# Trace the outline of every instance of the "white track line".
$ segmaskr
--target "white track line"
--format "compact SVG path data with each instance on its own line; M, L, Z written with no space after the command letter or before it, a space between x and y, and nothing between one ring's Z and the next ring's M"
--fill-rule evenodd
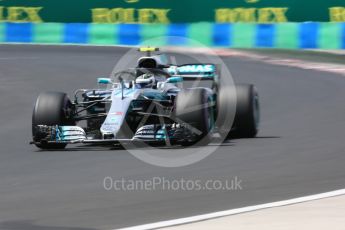
M330 192L313 195L297 198L281 201L270 203L263 204L252 206L229 210L211 213L200 215L172 220L153 223L125 228L119 229L117 230L146 230L163 228L175 226L177 225L188 224L195 222L203 221L211 219L239 214L249 212L270 208L272 208L290 205L311 201L327 198L343 195L345 195L345 189L341 189L343 190L338 190Z

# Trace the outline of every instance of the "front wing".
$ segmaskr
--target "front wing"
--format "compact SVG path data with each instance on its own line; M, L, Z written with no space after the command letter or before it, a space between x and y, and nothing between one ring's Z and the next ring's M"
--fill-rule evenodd
M132 143L163 144L177 144L183 142L190 141L193 137L193 133L189 131L185 127L174 125L166 125L162 126L158 125L146 125L138 129L132 138L128 139L118 139L114 138L110 139L96 139L91 136L87 136L86 132L79 126L53 126L39 125L35 127L35 134L34 141L30 142L30 144L37 144L46 143L51 144L55 143L76 144L80 143L83 144L108 145L124 144L128 143Z

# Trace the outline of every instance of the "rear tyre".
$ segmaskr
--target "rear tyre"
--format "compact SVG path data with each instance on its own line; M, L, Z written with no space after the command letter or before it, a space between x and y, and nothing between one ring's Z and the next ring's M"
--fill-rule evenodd
M257 134L259 129L260 115L259 97L256 88L252 85L237 85L236 88L237 101L236 112L234 123L234 129L229 133L228 137L235 138L254 138Z
M64 149L67 144L60 144L62 143L55 144L45 143L41 142L39 134L36 128L37 125L45 125L50 126L59 125L61 126L66 125L76 125L71 116L73 109L71 102L65 93L57 92L44 92L39 95L36 102L33 113L32 118L32 133L34 142L36 142L39 144L35 144L38 148L45 149Z
M212 108L210 99L206 90L204 89L190 89L188 90L183 90L178 93L176 100L175 116L178 123L183 123L188 125L187 129L192 135L183 142L182 141L182 145L186 146L195 145L193 144L205 145L210 142L210 135L209 133L213 126L214 121Z
M260 114L259 97L257 91L253 85L244 85L229 86L224 88L220 87L220 91L218 93L218 99L217 103L218 109L218 117L217 124L221 134L224 139L235 138L252 138L256 136L258 132L259 128ZM225 117L233 117L233 122L228 122L225 126L224 123ZM236 108L236 113L232 108ZM228 95L233 92L232 96Z

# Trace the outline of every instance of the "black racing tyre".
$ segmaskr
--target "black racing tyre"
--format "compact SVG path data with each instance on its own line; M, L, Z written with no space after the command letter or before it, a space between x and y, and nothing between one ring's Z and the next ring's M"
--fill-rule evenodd
M183 142L182 145L188 146L195 144L205 145L209 143L210 139L210 135L209 133L213 126L214 121L210 98L209 99L208 93L205 89L199 88L191 89L181 90L178 94L176 98L175 111L176 122L186 124L188 125L187 129L193 133L192 138Z
M223 87L220 87L218 94L217 104L218 110L218 116L217 125L223 138L225 139L234 138L252 138L256 136L259 128L260 114L259 98L258 93L256 89L253 85L247 84L242 84L240 85ZM225 117L230 117L233 116L232 122L226 125L228 127L222 127ZM233 96L228 95L232 93ZM229 109L236 107L236 109ZM234 92L237 94L233 94Z
M237 98L236 113L234 123L234 128L232 132L230 132L229 137L232 138L254 138L257 134L259 129L260 115L259 95L256 89L253 85L236 85L236 92Z
M36 132L36 125L46 125L50 126L57 125L75 125L75 123L71 117L72 111L73 111L71 102L65 93L57 92L44 92L39 95L36 101L32 117L32 133L34 142L39 142L40 140ZM35 146L42 149L64 149L67 144L56 144L40 143Z
M227 139L232 128L236 112L236 106L237 102L236 95L236 90L235 86L231 84L227 84L227 82L224 82L218 86L217 87L217 116L216 125L221 136L221 141Z

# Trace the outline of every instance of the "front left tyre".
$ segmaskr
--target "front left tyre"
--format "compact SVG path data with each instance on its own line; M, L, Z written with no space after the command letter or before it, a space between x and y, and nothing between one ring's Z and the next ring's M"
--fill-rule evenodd
M182 145L188 146L193 144L204 145L208 144L210 141L210 132L213 126L214 121L213 112L211 104L210 98L206 90L202 88L198 88L196 89L189 89L181 90L178 94L176 98L175 106L175 115L178 123L187 125L186 129L187 128L191 134L192 132L191 138L183 142Z
M39 95L36 101L32 117L32 130L33 140L38 148L45 149L64 149L67 144L63 143L50 143L42 142L41 139L40 134L37 129L37 125L43 125L52 126L56 125L63 126L75 125L75 122L72 117L73 106L70 100L66 94L61 92L44 92Z

